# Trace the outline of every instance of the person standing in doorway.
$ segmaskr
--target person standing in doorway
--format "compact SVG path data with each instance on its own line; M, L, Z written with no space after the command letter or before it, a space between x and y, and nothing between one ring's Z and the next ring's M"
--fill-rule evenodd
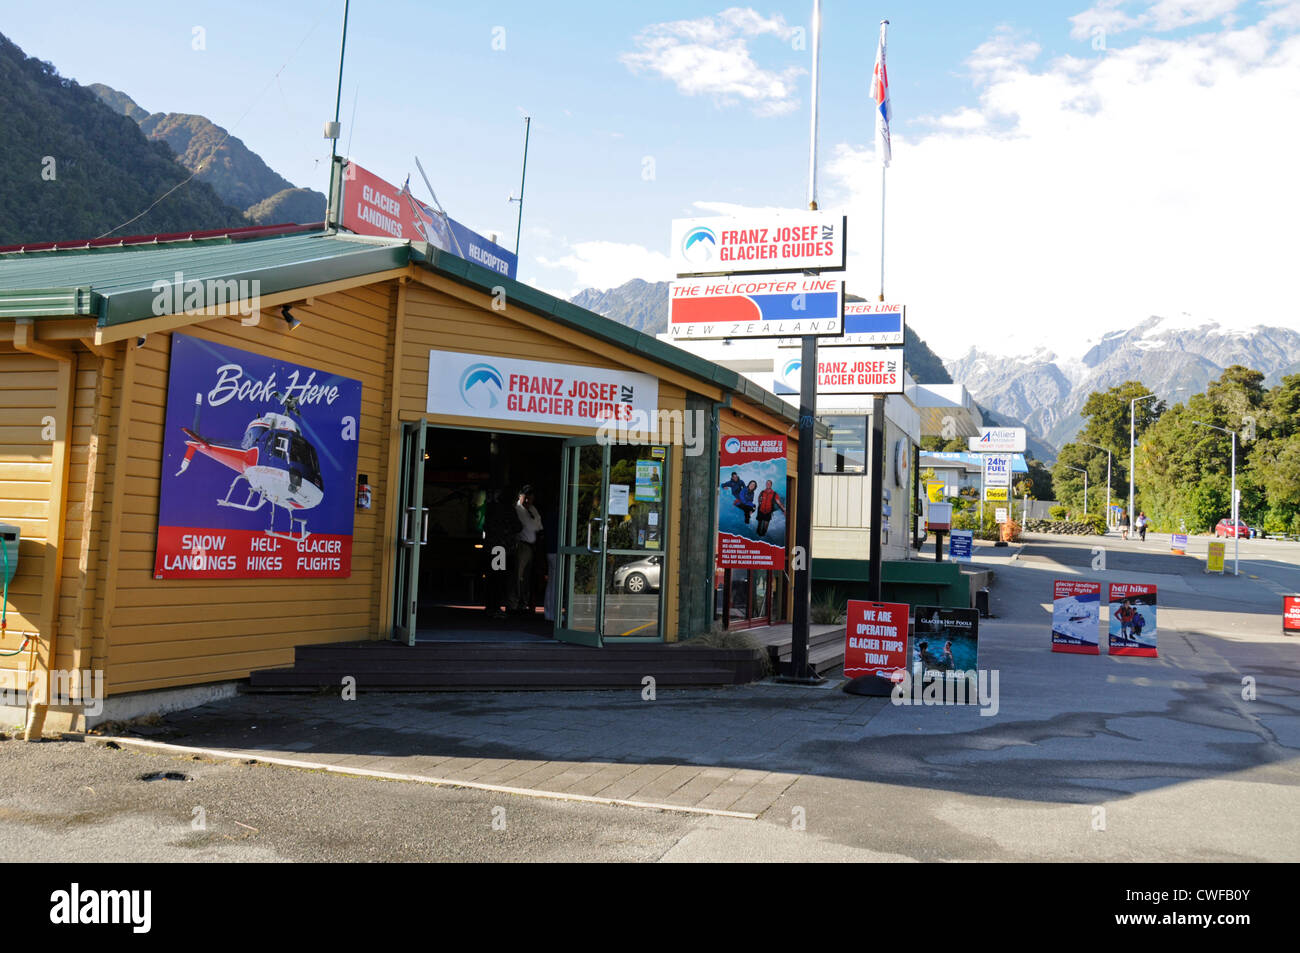
M535 506L532 485L525 485L520 488L515 509L521 528L517 536L515 546L515 569L511 608L513 612L531 615L534 611L532 584L535 550L544 524Z
M772 480L767 480L764 488L759 495L757 503L757 525L756 530L759 537L765 536L772 518L776 509L785 514L784 507L780 498L773 488Z

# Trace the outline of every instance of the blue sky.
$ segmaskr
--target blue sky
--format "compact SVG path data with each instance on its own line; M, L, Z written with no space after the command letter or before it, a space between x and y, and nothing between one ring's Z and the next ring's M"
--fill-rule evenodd
M1081 340L1159 313L1184 321L1300 323L1274 273L1287 265L1272 236L1281 217L1300 213L1293 184L1300 14L1292 0L1196 0L962 3L910 1L896 9L854 0L824 0L821 123L822 204L850 212L850 290L873 294L879 280L879 178L867 92L880 17L889 16L894 158L890 179L886 291L909 305L909 319L942 355L976 344L1012 354L1043 347L1073 352ZM811 0L750 7L704 2L413 3L358 0L352 4L342 101L342 149L375 173L400 183L418 154L450 214L512 246L525 112L533 117L520 277L555 294L664 276L670 219L740 207L802 207L807 187L809 52L796 31L809 25ZM230 130L295 185L326 189L328 147L320 128L333 115L342 1L6 4L0 31L81 84L102 82L128 93L146 110L203 113Z

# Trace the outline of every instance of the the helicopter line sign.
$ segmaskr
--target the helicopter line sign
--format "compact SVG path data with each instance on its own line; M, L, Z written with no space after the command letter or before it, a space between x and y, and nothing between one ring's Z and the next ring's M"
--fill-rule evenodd
M173 334L164 434L155 578L321 578L350 576L361 395L360 381L181 334Z

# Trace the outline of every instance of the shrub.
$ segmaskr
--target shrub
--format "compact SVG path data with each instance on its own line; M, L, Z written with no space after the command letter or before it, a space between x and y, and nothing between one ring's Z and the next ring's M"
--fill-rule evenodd
M820 596L812 601L811 608L811 617L813 622L819 624L836 624L847 619L846 606L841 606L836 589L832 587L823 592Z
M1054 520L1065 520L1067 517L1067 508L1063 505L1058 504L1049 507L1049 516Z

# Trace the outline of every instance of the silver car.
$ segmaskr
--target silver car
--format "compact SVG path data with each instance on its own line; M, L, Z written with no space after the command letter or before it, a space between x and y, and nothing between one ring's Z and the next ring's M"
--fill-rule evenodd
M633 594L643 593L649 591L658 591L660 584L660 571L663 555L654 555L625 564L615 569L613 576L614 588Z

